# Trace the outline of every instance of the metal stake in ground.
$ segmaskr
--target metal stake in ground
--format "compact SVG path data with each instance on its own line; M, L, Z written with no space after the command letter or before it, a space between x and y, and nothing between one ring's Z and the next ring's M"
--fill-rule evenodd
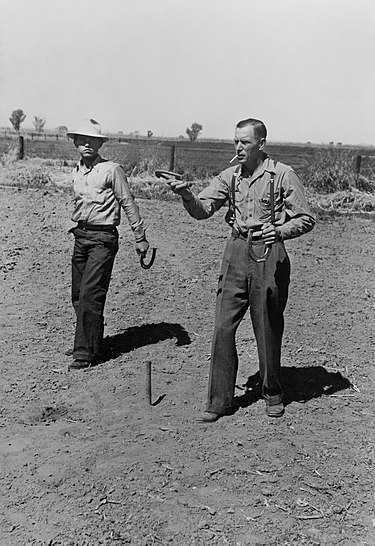
M145 364L145 370L146 374L145 381L146 388L145 392L146 396L146 400L147 400L149 405L151 405L151 398L152 400L151 391L151 361L146 361Z

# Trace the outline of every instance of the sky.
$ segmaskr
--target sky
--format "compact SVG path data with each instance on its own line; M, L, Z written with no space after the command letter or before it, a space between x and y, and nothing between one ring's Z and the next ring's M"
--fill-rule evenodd
M105 132L146 133L149 129L155 136L170 137L186 136L186 128L196 121L203 126L201 138L232 139L235 125L239 120L250 117L261 119L267 125L269 141L359 144L375 145L375 0L0 0L0 126L11 128L9 118L13 110L21 108L27 116L23 128L33 128L34 115L46 119L45 130L52 130L63 124L72 130L88 117L100 121Z

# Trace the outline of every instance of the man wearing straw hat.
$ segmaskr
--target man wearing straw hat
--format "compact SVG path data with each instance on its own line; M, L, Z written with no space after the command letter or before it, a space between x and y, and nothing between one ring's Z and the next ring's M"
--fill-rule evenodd
M233 229L224 253L217 294L215 324L212 346L207 409L200 422L211 423L234 412L234 394L238 363L235 340L236 330L249 307L258 350L261 392L266 404L266 412L269 417L280 417L284 414L283 394L280 376L281 345L284 326L283 314L287 302L290 273L290 264L283 241L299 236L311 230L315 222L304 196L300 180L291 167L274 161L264 152L267 130L262 121L251 118L240 121L236 126L234 143L236 155L231 162L237 158L239 165L226 169L211 181L210 185L197 196L192 193L188 183L165 175L171 189L182 197L184 207L196 220L209 218L227 202L229 206L226 220Z
M114 262L118 249L118 234L117 227L120 223L121 209L123 209L134 235L136 252L144 259L150 244L146 240L144 224L137 205L132 196L124 171L120 165L102 158L99 154L99 150L104 142L109 140L108 136L102 135L100 123L91 119L82 123L80 127L67 133L68 138L72 138L80 156L80 160L73 172L73 183L75 198L75 206L72 219L76 226L70 230L75 238L72 260L72 302L76 315L76 325L73 352L73 361L68 369L77 370L90 367L96 357L101 353L104 328L104 307Z

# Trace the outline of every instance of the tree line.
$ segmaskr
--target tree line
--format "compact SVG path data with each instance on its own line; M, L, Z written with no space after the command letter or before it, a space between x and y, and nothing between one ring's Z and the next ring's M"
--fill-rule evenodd
M21 125L26 118L26 114L24 113L22 109L15 109L12 113L9 119L15 131L19 132ZM47 121L43 118L38 116L34 116L33 124L37 133L39 134L44 131L44 126Z
M22 124L26 118L26 114L24 113L22 109L15 109L11 114L9 119L15 131L19 132ZM203 128L201 124L194 122L191 126L186 129L186 132L191 142L195 142L198 138ZM33 123L36 133L39 134L43 132L46 121L46 119L38 116L34 116ZM153 132L149 130L147 133L148 138L152 138ZM61 126L57 129L66 130L68 129L65 126Z

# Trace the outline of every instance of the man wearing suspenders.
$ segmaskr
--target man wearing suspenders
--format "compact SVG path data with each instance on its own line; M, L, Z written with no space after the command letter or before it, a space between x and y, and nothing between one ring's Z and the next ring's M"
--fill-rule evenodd
M233 414L234 408L234 394L238 365L238 359L235 341L236 331L248 308L249 309L258 350L260 381L263 397L266 403L266 412L269 417L280 417L284 414L283 393L280 375L281 344L284 327L284 311L287 301L290 276L290 262L284 246L284 241L305 234L314 227L315 221L307 203L300 180L292 168L269 158L264 151L267 133L266 127L262 121L250 118L238 123L235 129L234 144L239 165L222 171L197 197L192 193L188 183L166 175L170 188L182 197L183 205L191 216L199 220L209 218L226 203L229 205L226 220L232 228L231 236L225 248L219 280L216 303L215 326L212 344L207 410L199 420L205 423L216 422L221 416Z

